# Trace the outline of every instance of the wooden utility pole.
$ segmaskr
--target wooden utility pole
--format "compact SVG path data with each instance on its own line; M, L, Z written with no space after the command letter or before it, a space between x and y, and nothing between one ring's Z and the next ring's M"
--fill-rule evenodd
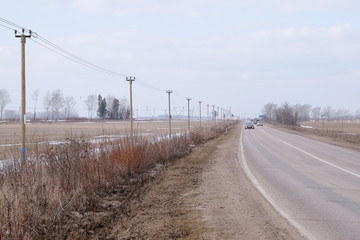
M207 122L209 122L209 104L207 104Z
M188 132L190 135L190 102L191 98L186 98L188 102Z
M22 29L22 34L18 35L16 29L15 32L15 37L17 37L21 38L21 126L22 130L21 135L21 160L22 162L26 161L26 126L25 128L26 120L26 93L25 72L25 48L26 38L30 38L32 33L30 29L29 34L30 35L25 35L24 31L26 30Z
M213 116L215 125L216 127L216 118L215 105L212 105L213 109Z
M135 81L135 76L133 79L130 75L130 77L126 77L126 81L129 81L130 85L130 121L131 125L130 130L130 141L132 145L133 142L133 114L132 97L132 82Z
M201 127L201 105L202 101L199 101L199 110L200 124L200 129Z
M168 97L169 111L169 136L171 139L171 111L170 98L170 94L174 91L170 90L165 91L168 93Z

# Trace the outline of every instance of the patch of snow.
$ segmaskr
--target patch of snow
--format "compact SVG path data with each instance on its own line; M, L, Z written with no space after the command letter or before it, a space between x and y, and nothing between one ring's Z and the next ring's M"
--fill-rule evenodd
M341 135L350 135L355 136L359 134L354 133L338 133Z
M3 144L1 145L0 146L1 147L8 147L15 146L19 146L22 144Z
M4 167L8 166L13 163L13 160L9 159L5 159L7 160L0 160L0 169L1 171Z
M311 126L304 125L300 125L300 127L304 128L313 129L313 127Z

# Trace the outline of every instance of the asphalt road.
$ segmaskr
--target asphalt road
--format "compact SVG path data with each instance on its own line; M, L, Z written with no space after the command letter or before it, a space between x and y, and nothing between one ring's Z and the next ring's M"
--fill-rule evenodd
M328 240L335 239L360 239L360 153L350 150L316 141L300 136L288 133L265 126L244 130L239 145L243 150L240 160L247 173L258 188L280 213L299 229L303 235L310 239L324 239Z

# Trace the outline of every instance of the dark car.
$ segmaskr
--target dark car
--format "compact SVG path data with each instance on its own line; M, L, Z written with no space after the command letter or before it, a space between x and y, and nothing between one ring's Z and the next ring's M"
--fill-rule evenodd
M252 122L246 122L245 125L245 129L254 129L254 123Z

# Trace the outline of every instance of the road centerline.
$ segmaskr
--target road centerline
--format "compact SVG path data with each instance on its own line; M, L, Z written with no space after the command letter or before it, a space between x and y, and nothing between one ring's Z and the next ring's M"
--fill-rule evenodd
M260 131L272 138L297 150L319 161L337 169L354 176L358 178L360 178L360 174L358 174L349 170L332 163L329 162L314 155L306 151L291 144L276 137L268 133L261 129L260 130Z

